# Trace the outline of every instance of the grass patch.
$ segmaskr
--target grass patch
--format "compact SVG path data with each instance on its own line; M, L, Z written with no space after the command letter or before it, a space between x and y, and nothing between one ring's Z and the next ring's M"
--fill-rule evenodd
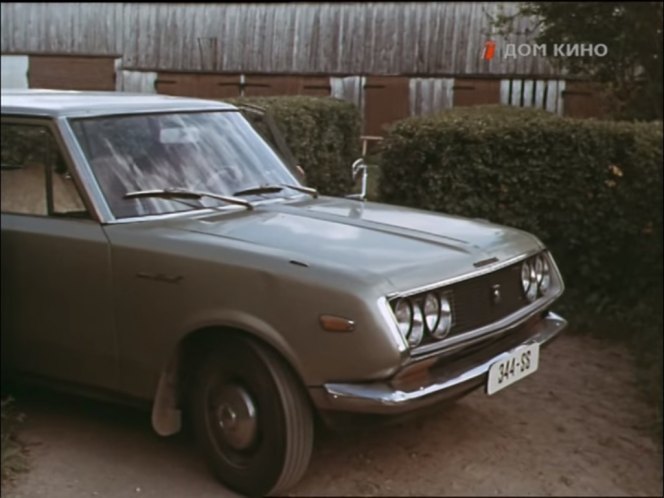
M23 414L16 409L14 398L7 397L1 401L1 478L3 483L10 479L15 473L27 470L27 462L23 447L14 435L17 428L23 420Z

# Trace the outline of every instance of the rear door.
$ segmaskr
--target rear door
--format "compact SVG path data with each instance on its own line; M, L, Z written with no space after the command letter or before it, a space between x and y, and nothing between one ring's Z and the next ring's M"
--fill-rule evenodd
M1 216L2 314L2 367L59 380L112 389L117 387L117 357L112 302L111 273L109 243L84 196L56 128L49 119L2 118Z

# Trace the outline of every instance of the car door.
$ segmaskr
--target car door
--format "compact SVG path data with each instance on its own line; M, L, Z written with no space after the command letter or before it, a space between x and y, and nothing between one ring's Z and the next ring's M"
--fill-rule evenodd
M109 243L99 222L93 217L89 202L81 193L79 182L54 122L42 119L7 118L2 116L1 212L2 320L2 368L69 382L112 389L117 387L117 357L112 302L111 273Z

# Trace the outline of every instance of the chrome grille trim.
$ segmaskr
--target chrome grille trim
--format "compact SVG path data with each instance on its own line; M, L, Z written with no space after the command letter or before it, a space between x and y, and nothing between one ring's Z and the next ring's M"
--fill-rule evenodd
M391 293L385 297L390 301L397 298L407 297L435 289L451 285L463 281L472 279L493 272L524 260L541 252L543 252L543 248L537 248L507 260L484 267L476 271L439 281L434 283L403 291Z

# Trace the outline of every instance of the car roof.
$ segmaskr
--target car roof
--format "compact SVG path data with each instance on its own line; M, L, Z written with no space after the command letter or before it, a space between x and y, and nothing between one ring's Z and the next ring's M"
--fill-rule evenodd
M88 116L141 113L148 112L219 110L235 110L235 106L217 101L163 95L117 92L70 91L62 90L35 89L23 90L3 90L1 94L1 103L2 115L6 114L55 117Z

